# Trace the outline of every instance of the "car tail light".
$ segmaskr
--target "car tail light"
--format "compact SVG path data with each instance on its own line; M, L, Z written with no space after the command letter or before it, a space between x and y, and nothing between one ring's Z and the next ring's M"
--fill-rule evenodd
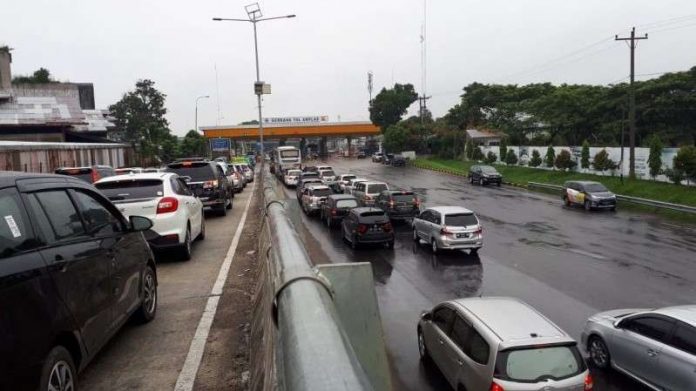
M452 235L455 234L446 227L444 227L440 230L440 234L446 236Z
M585 391L589 391L593 390L593 379L591 375L591 374L588 373L585 378L584 383L584 389Z
M218 186L218 181L216 180L210 180L205 182L204 183L203 188L214 188Z
M391 232L392 230L392 226L390 222L388 222L382 225L383 232Z
M332 208L331 211L331 215L335 215L334 216L337 214L337 210L336 208Z
M178 209L178 199L171 197L163 197L159 202L157 206L157 214L160 214L174 212Z
M368 226L364 224L359 224L357 228L357 232L360 234L363 234L367 232L368 228Z
M475 233L473 234L480 234L478 235L482 234L483 230L482 226L479 226L477 230L473 232Z
M394 208L395 204L394 200L392 199L391 198L389 202L389 206L392 210Z
M494 382L493 382L490 387L489 391L505 391L503 387Z
M414 198L413 201L414 207L420 207L420 200L418 198Z
M98 171L92 168L91 177L93 183L101 179L101 177Z

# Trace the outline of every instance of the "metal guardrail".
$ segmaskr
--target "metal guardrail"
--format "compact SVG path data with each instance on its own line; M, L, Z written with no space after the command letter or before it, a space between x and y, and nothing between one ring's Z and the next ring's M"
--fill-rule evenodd
M653 200L617 194L617 200L619 201L632 203L647 206L689 213L696 213L696 207ZM557 185L533 182L528 182L528 187L533 187L554 190L562 190L564 187Z
M276 192L272 175L263 172L265 210L265 229L270 235L270 247L266 250L272 266L271 276L274 280L274 317L276 322L278 339L276 359L279 389L295 391L332 390L373 390L372 386L354 351L342 326L332 298L332 290L327 280L313 270L310 259L286 213L285 206Z

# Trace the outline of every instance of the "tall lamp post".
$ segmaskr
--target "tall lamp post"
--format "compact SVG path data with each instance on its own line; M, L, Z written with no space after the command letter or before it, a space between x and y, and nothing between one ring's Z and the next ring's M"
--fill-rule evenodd
M258 110L259 133L260 149L262 159L264 155L264 140L263 135L264 131L263 127L262 114L261 95L264 93L263 88L265 84L260 79L258 52L257 29L256 24L259 22L278 19L293 18L297 15L294 14L276 17L268 17L264 18L257 2L249 5L245 6L245 9L248 15L248 19L224 18L213 18L213 21L249 22L253 24L256 73L255 92L257 96Z
M195 129L197 133L199 131L198 126L198 104L199 100L205 98L209 98L208 94L204 96L200 96L196 98L195 103Z

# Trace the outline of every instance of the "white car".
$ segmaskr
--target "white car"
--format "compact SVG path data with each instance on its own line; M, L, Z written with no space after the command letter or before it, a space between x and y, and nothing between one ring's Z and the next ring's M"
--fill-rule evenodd
M237 163L234 163L230 165L234 168L234 170L239 176L243 184L243 188L247 187L245 186L251 181L249 181L244 173L244 170L241 164Z
M354 186L358 183L365 182L369 180L365 178L353 178L348 181L348 182L344 187L344 193L347 194L352 194Z
M317 171L320 171L318 172L325 170L333 170L332 166L317 166Z
M254 174L253 170L248 166L250 165L243 163L238 164L241 168L244 175L248 182L253 182L254 180Z
M302 172L301 170L291 169L292 170L287 170L284 176L283 177L283 181L286 186L297 186L298 181L300 176Z
M143 216L149 218L153 223L153 228L143 233L153 251L171 248L176 248L185 260L191 259L192 243L194 239L205 239L205 220L203 212L203 205L199 198L194 195L180 176L174 173L149 173L112 176L97 181L94 185L109 198L127 219L131 216Z
M228 164L224 162L220 161L216 161L223 171L224 174L233 190L231 193L231 198L233 198L238 191L239 181L234 170L229 168Z
M341 174L343 175L339 175L337 181L339 185L341 190L345 192L346 185L348 184L351 179L355 179L357 175L351 174Z
M333 170L329 169L320 169L319 172L319 176L325 184L335 182L337 177Z

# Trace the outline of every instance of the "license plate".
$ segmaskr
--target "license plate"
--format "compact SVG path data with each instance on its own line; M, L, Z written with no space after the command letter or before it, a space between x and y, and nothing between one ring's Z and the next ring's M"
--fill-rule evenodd
M469 238L470 236L470 234L468 233L460 233L462 234L457 234L457 238Z

